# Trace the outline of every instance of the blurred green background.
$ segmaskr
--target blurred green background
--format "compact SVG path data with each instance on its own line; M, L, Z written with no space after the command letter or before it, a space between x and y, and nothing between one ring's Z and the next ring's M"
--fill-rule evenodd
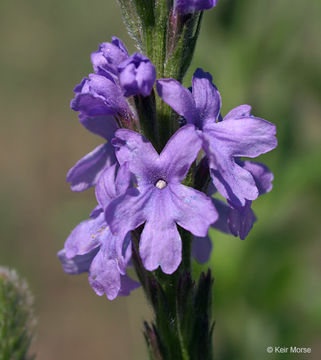
M245 241L213 232L214 249L210 265L215 275L214 316L216 320L214 347L217 360L258 360L287 358L320 360L321 356L321 115L321 0L280 0L272 2L268 0L220 0L217 8L206 13L192 68L185 79L188 85L195 66L211 72L223 97L223 113L242 103L253 104L253 113L277 124L279 148L261 159L270 166L275 175L274 190L254 203L258 221ZM122 23L116 0L0 0L0 107L1 111L0 204L0 264L14 267L28 280L35 295L38 318L37 336L33 345L39 359L51 360L78 359L147 359L141 332L143 319L150 319L151 314L140 289L129 297L110 302L105 298L96 296L89 286L86 275L73 277L64 274L55 255L74 226L87 216L96 203L92 191L80 194L72 193L65 181L65 173L79 158L100 143L100 139L88 133L78 124L77 117L69 108L73 87L91 71L89 55L102 42L115 35L125 40L130 50L134 49ZM267 355L266 346L300 346L312 348L312 355ZM206 267L195 266L195 274Z

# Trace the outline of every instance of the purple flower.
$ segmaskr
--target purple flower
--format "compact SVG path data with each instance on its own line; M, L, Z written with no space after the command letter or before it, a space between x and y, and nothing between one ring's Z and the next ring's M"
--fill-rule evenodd
M112 141L116 148L116 155L120 164L128 163L130 171L135 175L137 182L137 188L131 188L123 195L113 200L105 210L106 220L113 232L117 234L125 234L145 223L140 240L140 255L146 269L151 271L157 269L159 265L165 273L170 274L176 270L181 261L182 245L180 236L176 224L189 231L196 236L205 237L210 225L216 221L217 213L210 198L200 192L181 184L201 148L201 141L197 134L193 125L187 125L176 132L169 141L160 155L155 150L151 144L141 135L132 131L121 129L116 132L116 138ZM120 242L119 249L123 248Z
M247 105L239 106L226 115L224 119L220 121L221 98L219 92L212 83L212 76L198 68L194 74L192 92L185 88L177 81L173 79L165 79L157 81L157 90L162 99L178 113L186 119L187 123L194 124L202 141L202 146L208 158L213 182L218 191L231 203L238 207L244 206L247 200L253 200L257 198L259 192L251 172L237 164L236 159L243 156L252 158L274 149L278 145L275 136L276 130L274 125L264 120L250 115L251 107Z
M227 234L231 234L243 240L246 238L253 226L256 220L256 216L251 208L252 202L247 200L244 206L235 207L231 204L222 201L218 199L212 198L213 203L219 215L217 220L211 227ZM260 195L270 192L272 189L273 174L266 166L260 163L248 161L241 162L243 161L238 160L238 164L250 172L254 179ZM209 260L212 247L211 237L207 236L202 238L198 237L195 237L192 244L192 253L198 262L203 263ZM211 196L217 192L212 183L208 191L208 196Z
M113 116L98 116L94 117L80 116L80 121L84 126L87 129L93 133L99 135L104 138L107 142L98 146L92 151L77 162L67 173L67 182L71 182L71 189L74 191L82 191L86 190L97 183L98 179L105 168L108 168L116 162L114 148L111 143L111 139L113 138L114 134L118 127Z
M218 1L219 0L176 0L176 5L175 7L178 12L182 14L192 13L198 11L210 9L216 6Z
M131 279L126 274L126 268L131 257L131 242L129 233L126 236L120 253L118 250L119 237L113 235L109 229L105 220L104 211L112 199L124 193L130 184L131 176L126 164L120 167L115 181L116 164L112 166L103 172L96 187L96 196L99 204L92 213L89 220L85 220L75 227L65 242L64 248L58 252L58 257L62 263L65 272L69 274L78 274L84 272L89 272L89 283L98 295L106 294L107 298L111 300L115 298L119 295L128 295L130 291L137 287L138 283Z
M251 210L252 201L246 200L245 205L243 206L235 206L232 202L230 208L227 220L230 232L235 236L239 236L243 240L245 239L249 232L252 228L255 221L256 221L256 217L252 209ZM271 191L272 189L273 174L266 166L260 163L248 161L244 161L239 160L238 163L242 168L250 172L253 177L259 193L259 196L266 193Z
M121 63L118 67L120 84L124 91L124 96L128 97L131 96L140 94L144 96L148 96L151 92L156 79L156 71L154 66L147 57L139 53L136 53L130 57L126 60Z
M95 185L104 168L111 166L115 161L114 149L110 143L118 126L116 125L115 118L125 127L132 128L137 121L133 112L124 96L131 96L136 94L149 95L156 78L155 68L147 58L137 53L130 57L123 43L118 38L113 38L111 43L104 43L100 45L99 50L91 55L91 59L95 74L90 74L88 78L84 78L80 84L74 88L75 96L71 103L71 108L79 113L80 122L90 131L101 136L108 141L105 145L100 145L76 163L67 174L67 181L71 183L71 190L76 191L83 191Z

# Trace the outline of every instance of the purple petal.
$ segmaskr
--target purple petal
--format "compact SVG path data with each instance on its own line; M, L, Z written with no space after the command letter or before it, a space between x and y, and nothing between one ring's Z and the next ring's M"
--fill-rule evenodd
M102 171L102 172L97 182L95 189L96 198L100 206L104 209L106 208L112 199L116 197L115 178L117 164L114 164L106 169Z
M207 237L194 237L192 244L192 256L201 264L202 264L208 261L210 257L212 249L212 244L211 240L209 236L205 236Z
M128 163L124 163L123 165L119 167L116 175L117 163L111 166L103 171L96 185L95 191L97 200L101 207L105 209L108 205L112 199L120 195L123 195L131 184L131 174L129 170Z
M89 282L92 287L97 295L101 296L105 294L109 300L115 299L118 295L119 291L121 287L120 272L119 272L116 259L112 260L108 259L107 255L105 250L101 249L96 256L93 261L90 268L89 277Z
M229 214L228 222L231 233L235 236L239 236L243 241L249 232L252 228L256 218L251 208L251 201L247 201L244 207L240 208L234 208L236 209L231 208Z
M112 140L112 143L115 147L116 156L118 160L121 165L128 161L129 170L136 175L138 182L147 178L149 178L149 171L159 160L159 155L153 147L151 143L144 137L138 133L130 130L122 129L118 129L115 134L115 139Z
M97 205L92 211L90 214L90 218L93 219L97 218L103 211L102 207L99 205Z
M120 72L119 77L119 79L121 86L124 90L124 96L128 97L134 95L136 95L137 89L136 77L135 74L136 68L134 64L129 64L122 70L118 72Z
M90 117L101 116L113 114L116 112L114 108L107 105L105 99L101 96L97 96L90 93L81 93L76 95L74 99L71 102L70 106L74 111L78 111L83 113Z
M100 246L100 238L106 227L106 225L103 212L96 218L83 221L75 227L67 239L64 246L66 256L70 259L78 255L84 255L90 253L94 249Z
M154 193L145 209L148 216L144 229L142 233L139 246L141 259L146 269L150 271L156 270L160 266L165 274L172 274L178 267L181 261L182 251L182 245L180 236L175 223L167 214L170 199L170 195L168 189L160 190L157 189L152 192Z
M124 250L124 256L118 253L118 248L119 244L122 240L121 238L113 236L109 230L102 240L102 245L90 268L89 281L91 285L97 294L100 295L107 294L108 299L112 300L121 294L125 294L132 289L138 286L127 279L123 279L122 282L123 275L126 275L126 268L131 255L131 241L130 234L125 238L123 250Z
M91 61L95 73L100 73L101 70L111 70L109 66L108 62L101 50L94 52L91 55Z
M60 250L57 254L58 257L62 264L64 271L68 274L79 274L84 272L88 272L89 269L91 264L99 249L99 247L98 247L96 248L95 248L91 251L83 255L77 255L71 258L67 258L65 249Z
M211 169L211 176L214 184L216 188L220 193L224 197L236 206L244 206L247 198L249 200L255 200L258 196L258 191L254 180L252 176L249 172L238 165L231 160L221 157L219 161L215 161L218 165L218 169Z
M177 113L185 118L188 123L194 124L199 119L199 114L196 108L196 105L192 95L189 90L182 86L177 80L171 79L162 79L157 81L157 90L159 95L165 103L172 107Z
M167 212L171 214L175 220L180 226L189 231L194 235L199 237L203 237L207 235L210 225L214 223L218 218L218 214L210 198L203 193L189 187L179 184L175 185L171 184L169 186L172 196L171 195L172 203L172 207L170 210L169 203Z
M240 105L229 112L224 118L224 120L235 119L235 118L248 117L251 115L251 109L252 109L250 105Z
M105 218L111 229L112 233L116 236L126 235L130 230L134 230L145 222L146 218L145 212L147 208L148 203L152 194L151 192L141 193L135 188L130 188L125 194L114 199L105 210Z
M221 97L219 92L216 87L212 83L212 76L208 73L204 72L202 69L198 68L195 72L193 76L192 89L192 94L194 98L197 110L201 115L199 121L200 123L195 125L201 129L205 123L210 120L212 121L216 121L220 113L221 105Z
M67 182L71 182L71 189L78 192L86 190L92 186L96 184L104 168L108 167L115 163L116 160L113 147L109 141L108 143L100 145L81 159L68 171L67 176Z
M137 69L136 79L139 92L141 95L146 96L150 95L156 79L156 70L154 66L151 62L142 62Z
M121 278L121 287L118 295L123 296L127 296L131 293L130 292L141 286L140 283L132 279L128 276L126 275L122 275Z
M275 126L264 120L252 117L246 117L242 118L225 120L219 123L207 124L204 129L203 134L204 141L203 146L209 158L212 178L217 190L227 199L237 206L245 206L245 200L253 200L257 198L258 192L255 182L251 173L237 164L234 158L241 156L254 157L273 149L277 144L275 136Z
M121 40L117 38L113 38L112 42L110 43L106 42L101 44L99 49L100 51L103 55L106 60L105 66L103 66L103 68L112 73L116 75L118 72L117 68L121 62L122 62L127 59L129 55L128 54L127 50Z
M252 117L243 117L243 118L223 120L223 121L216 123L206 124L204 130L211 139L211 149L220 148L220 153L224 153L230 156L238 156L255 157L272 150L277 146L277 141L275 137L276 131L276 126L263 119ZM218 141L218 145L214 143Z
M195 160L202 145L202 142L196 131L193 125L189 124L179 129L170 139L163 150L160 156L160 162L162 167L167 173L166 179L168 180L180 182L184 179L191 165Z
M129 56L129 54L127 50L127 49L124 44L120 39L116 37L112 37L112 44L116 46L120 49L121 49L123 53L127 56ZM122 59L121 61L123 61ZM120 59L119 60L120 62Z
M132 180L132 175L129 169L129 166L127 162L120 166L118 170L117 175L115 182L116 190L117 195L123 195L127 190L131 184Z
M115 112L122 110L124 105L125 101L121 95L121 90L115 82L108 78L104 76L94 74L90 74L89 77L90 81L88 85L91 92L103 97L106 102L110 107L114 109Z
M100 44L98 51L91 54L91 60L95 73L103 75L109 74L116 78L118 77L118 72L117 68L119 64L123 61L129 57L127 50L122 42L117 38L112 38L112 43L107 42Z
M228 218L230 210L230 207L224 202L218 199L212 199L214 205L219 215L219 216L217 220L212 227L218 230L227 234L230 234L230 231L228 223Z
M118 127L114 118L114 117L109 115L103 116L90 117L83 114L79 114L79 119L82 125L88 130L97 135L101 136L107 140L111 140L113 137L115 132L118 128Z
M243 168L249 171L252 175L254 179L259 192L259 196L272 190L272 182L274 178L273 174L269 169L268 167L263 164L256 162L248 161L244 161L244 163Z
M85 79L79 86L75 88L76 94L75 98L71 101L71 108L76 111L79 111L90 117L114 114L118 112L122 112L127 110L128 106L122 95L121 89L107 73L105 76L94 74L90 74L89 79Z

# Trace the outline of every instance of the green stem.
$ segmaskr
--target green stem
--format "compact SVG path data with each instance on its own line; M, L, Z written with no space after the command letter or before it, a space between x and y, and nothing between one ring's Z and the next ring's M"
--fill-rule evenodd
M178 309L178 303L176 300L176 318L177 330L180 343L180 345L182 352L182 356L183 360L190 360L190 355L189 357L188 351L185 345L185 340L182 333L182 329L179 312Z

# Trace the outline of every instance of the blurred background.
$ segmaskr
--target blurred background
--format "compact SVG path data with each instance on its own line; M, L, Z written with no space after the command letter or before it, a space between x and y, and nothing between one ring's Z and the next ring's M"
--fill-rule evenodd
M272 2L268 0L221 0L216 8L205 13L205 18L192 67L185 80L189 85L193 71L197 66L211 72L223 98L223 113L242 103L253 104L253 113L275 123L278 129L279 148L261 158L275 173L274 190L256 201L254 207L258 220L248 238L244 241L212 231L214 249L210 263L203 266L195 265L195 275L210 266L216 276L213 311L216 322L214 343L216 360L259 360L284 358L288 356L267 354L266 346L289 346L312 347L312 355L291 355L299 359L321 359L321 44L321 1L280 0ZM138 360L147 359L142 333L142 321L152 316L140 289L129 297L110 302L104 297L97 297L89 286L86 275L70 276L64 274L56 257L71 229L89 214L96 202L92 191L79 194L71 192L65 178L66 171L81 157L102 141L89 133L78 123L77 114L68 109L74 86L91 71L89 56L101 42L110 40L112 35L122 38L130 50L134 49L122 23L116 0L0 0L0 106L1 112L0 155L0 264L16 268L28 281L35 296L38 321L37 335L33 347L38 359L51 360L84 359Z

